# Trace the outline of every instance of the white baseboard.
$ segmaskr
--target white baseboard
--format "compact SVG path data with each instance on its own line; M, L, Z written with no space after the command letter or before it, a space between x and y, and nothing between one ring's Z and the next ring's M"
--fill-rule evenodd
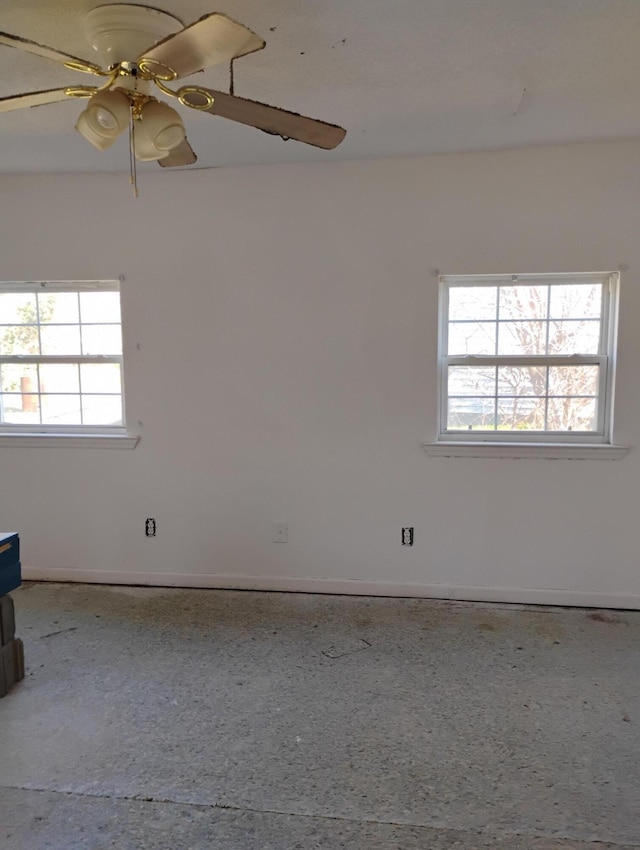
M42 581L132 585L163 587L226 589L293 592L346 595L407 597L539 605L627 609L640 610L640 594L584 591L562 589L477 586L465 586L361 580L274 576L253 576L147 572L80 570L68 568L36 568L23 566L22 573L24 581Z

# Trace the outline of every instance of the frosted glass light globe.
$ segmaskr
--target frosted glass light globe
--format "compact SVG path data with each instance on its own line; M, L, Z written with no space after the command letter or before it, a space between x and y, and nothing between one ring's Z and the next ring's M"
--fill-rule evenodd
M118 122L112 112L103 107L98 107L95 114L95 118L100 127L106 130L115 130L118 126Z

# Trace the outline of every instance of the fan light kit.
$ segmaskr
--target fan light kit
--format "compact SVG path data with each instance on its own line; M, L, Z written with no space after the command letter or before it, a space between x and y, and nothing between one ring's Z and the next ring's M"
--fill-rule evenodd
M100 65L1 31L0 44L59 62L69 69L104 78L100 86L70 86L0 98L0 113L63 101L69 98L85 98L89 101L77 120L75 129L98 150L106 150L125 131L129 131L131 179L137 197L135 160L156 161L163 167L187 166L196 162L196 156L187 140L182 117L169 104L151 95L154 86L163 94L194 110L223 117L287 139L292 139L328 150L337 147L347 133L340 127L237 96L233 93L233 61L265 48L265 41L249 29L221 13L211 13L186 27L174 16L158 9L138 5L113 4L96 7L85 15L84 29L87 40L100 56ZM173 89L168 84L225 61L231 63L232 83L228 93L193 85Z

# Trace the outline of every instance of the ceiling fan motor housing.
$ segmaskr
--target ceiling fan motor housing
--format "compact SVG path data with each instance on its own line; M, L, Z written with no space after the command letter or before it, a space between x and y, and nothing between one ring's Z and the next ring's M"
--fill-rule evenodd
M87 40L98 53L105 67L113 67L122 62L133 61L145 51L158 42L183 28L182 22L172 15L162 11L144 6L123 4L110 4L95 8L87 13L84 19L84 30Z

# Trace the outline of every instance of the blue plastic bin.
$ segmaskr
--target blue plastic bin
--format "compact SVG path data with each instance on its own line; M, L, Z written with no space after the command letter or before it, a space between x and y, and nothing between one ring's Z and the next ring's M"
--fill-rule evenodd
M9 533L0 533L0 595L5 595L20 586L21 582L21 574L20 551L19 535L14 532Z

